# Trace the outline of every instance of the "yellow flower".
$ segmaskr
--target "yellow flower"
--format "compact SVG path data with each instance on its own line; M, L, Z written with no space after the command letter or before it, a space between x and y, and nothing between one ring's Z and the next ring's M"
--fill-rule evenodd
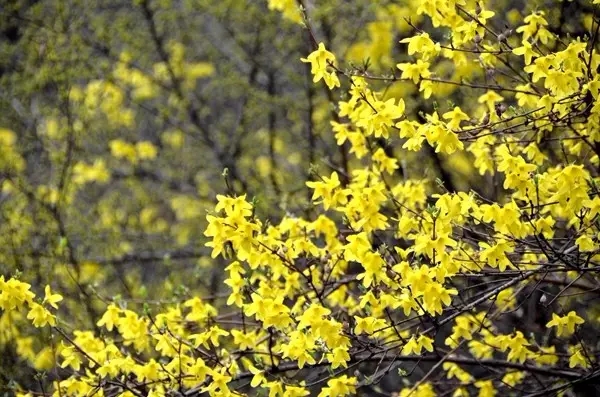
M249 371L254 375L251 381L250 386L254 388L255 388L267 382L267 381L264 370L260 370L255 367L256 366L250 365L249 366Z
M404 346L401 353L406 355L413 354L419 355L423 348L428 351L432 352L433 348L432 339L424 335L420 335L418 338L412 337L409 340Z
M142 141L137 143L136 143L135 147L137 155L137 158L142 159L154 159L157 154L157 149L151 142L147 141Z
M515 296L513 288L507 288L498 293L496 300L496 304L502 311L511 310L515 308L516 302Z
M451 111L445 113L441 116L446 120L450 120L447 125L450 129L455 130L459 130L461 121L469 120L469 116L466 114L457 106Z
M475 387L479 388L479 392L478 397L494 397L497 393L492 380L480 380L476 382L475 383Z
M431 76L431 72L429 70L430 63L418 59L416 63L399 63L395 66L402 71L401 79L405 79L412 80L416 85L421 78L428 78Z
M362 318L358 316L353 316L356 322L355 329L355 333L358 335L365 333L368 335L372 335L377 331L385 327L385 320L372 317L368 317Z
M335 369L341 366L347 369L347 362L350 361L350 356L346 347L342 346L338 346L331 351L333 352L327 353L327 359L331 364L331 368Z
M524 40L521 47L513 48L512 53L516 55L521 55L524 57L525 61L525 65L530 65L533 57L538 57L539 55L533 49L532 45L528 41Z
M327 85L329 89L340 86L340 82L334 70L328 70L329 65L335 65L335 55L328 51L326 49L323 43L319 43L318 49L313 52L306 58L301 58L301 62L310 63L311 65L311 72L313 75L313 82L317 82L323 79Z
M12 310L20 307L24 303L30 303L35 296L35 294L30 291L31 285L12 278L7 281L4 280L4 276L0 276L0 308L4 310Z
M253 333L246 333L242 331L233 329L235 330L231 330L231 334L234 338L234 344L238 346L240 350L244 350L249 349L255 346L257 342L256 341L256 335Z
M588 360L585 356L583 351L583 347L580 344L572 346L569 346L569 351L571 355L569 359L569 368L573 368L577 366L581 366L583 368L587 368L591 365Z
M277 10L282 12L283 17L295 23L302 23L303 18L298 4L296 0L268 0L268 8L271 10Z
M592 251L596 249L597 249L597 244L595 244L593 240L589 236L584 234L577 238L575 242L581 251Z
M56 319L54 315L53 315L41 305L33 302L30 306L30 310L27 316L27 319L30 319L35 327L42 327L48 324L48 325L52 326L56 325Z
M71 367L73 370L77 371L81 368L82 359L80 353L73 346L69 346L61 350L61 354L65 359L60 365L61 368Z
M495 103L502 101L504 98L495 92L490 90L488 90L485 94L481 95L478 99L478 103L486 104L490 112L493 112Z
M306 182L306 185L314 190L312 198L313 201L322 198L322 202L325 209L326 210L339 204L345 204L347 201L347 191L344 189L340 189L341 185L338 174L334 171L329 178L327 177L322 177L322 181L315 181L317 182L310 181Z
M440 53L441 49L440 44L432 41L428 33L424 32L420 34L415 36L402 39L399 43L408 43L408 54L411 55L418 53L422 54L422 59L426 60Z
M327 387L324 387L319 394L318 397L338 396L340 397L348 395L352 395L356 393L356 389L357 379L354 377L348 377L347 375L343 375L336 378L330 379L327 384Z
M480 252L480 260L481 260L490 266L495 268L498 267L500 271L505 271L507 267L512 267L512 264L505 254L513 252L513 248L509 244L508 242L500 238L497 243L492 246L484 242L480 242L479 245L484 250Z
M115 325L119 322L121 310L114 304L110 304L107 308L106 312L104 314L101 318L96 325L99 327L105 326L108 331L112 331Z
M57 301L58 302L63 301L63 297L59 294L53 294L49 285L46 285L45 290L45 297L42 303L46 303L53 307L53 308L58 309Z
M137 153L136 148L134 145L119 139L110 141L109 145L111 153L114 157L119 158L124 158L133 164L137 163Z
M554 313L552 315L552 320L547 323L546 326L551 327L553 326L557 327L557 336L563 336L567 337L571 335L575 332L575 326L579 324L583 324L585 322L582 318L577 315L575 311L571 311L565 316L561 317Z
M559 361L559 357L556 354L555 346L548 347L541 347L539 353L533 359L540 365L555 365Z

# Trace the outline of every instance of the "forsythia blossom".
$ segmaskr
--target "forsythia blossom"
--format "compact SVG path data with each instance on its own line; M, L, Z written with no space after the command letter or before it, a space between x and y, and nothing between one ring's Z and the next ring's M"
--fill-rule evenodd
M340 86L340 82L335 71L329 65L335 65L336 60L335 56L331 52L327 51L323 43L319 43L318 49L313 52L306 58L301 58L301 62L311 63L311 72L313 75L313 82L317 82L323 79L327 85L329 89L332 89Z

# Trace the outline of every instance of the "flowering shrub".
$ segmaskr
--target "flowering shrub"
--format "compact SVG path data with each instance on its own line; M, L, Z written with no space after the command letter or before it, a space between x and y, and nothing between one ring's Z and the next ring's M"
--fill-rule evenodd
M178 303L134 310L117 297L105 305L90 329L71 329L71 319L61 315L61 296L47 287L43 299L36 298L26 279L0 278L3 339L19 333L10 320L26 317L19 327L36 327L49 338L47 350L34 355L24 341L16 350L53 376L39 379L44 388L28 391L15 386L20 395L51 394L56 396L111 395L135 396L194 395L344 396L348 395L451 396L546 395L577 393L599 382L600 279L598 170L600 166L600 134L598 24L594 13L587 36L575 37L554 33L542 9L529 12L506 29L501 11L481 2L424 0L413 11L416 17L399 43L388 46L405 50L389 71L386 57L358 66L321 38L323 28L313 25L312 8L301 2L269 1L267 6L307 30L314 50L295 62L307 62L316 87L325 91L332 102L331 133L340 149L325 173L314 171L306 184L311 194L306 216L291 212L276 220L256 212L256 202L244 194L218 194L204 231L212 259L225 258L227 297L216 302L193 295ZM157 157L157 149L149 143L114 140L109 144L113 156L135 163ZM103 163L81 164L76 171L78 179L107 181ZM3 134L1 160L19 167L11 134ZM443 171L448 165L466 174L461 179ZM378 33L374 33L364 52L375 51ZM378 23L394 29L384 13ZM348 55L354 57L361 52L353 47Z

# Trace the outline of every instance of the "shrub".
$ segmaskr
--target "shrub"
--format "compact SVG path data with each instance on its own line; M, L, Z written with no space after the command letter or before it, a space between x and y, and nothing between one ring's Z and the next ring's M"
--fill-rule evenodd
M348 49L327 34L337 7L271 0L267 3L300 32L303 28L313 49L291 62L304 63L323 98L321 118L328 121L338 149L320 162L314 157L306 185L311 195L305 206L261 208L261 201L244 194L226 167L223 175L230 190L218 195L203 232L216 267L222 259L226 297L208 299L188 291L172 303L134 305L117 296L107 300L91 328L74 326L61 305L62 296L48 287L36 297L24 277L0 278L2 321L10 325L1 337L17 341L17 355L50 372L27 390L15 383L18 394L159 396L164 395L197 395L342 396L346 395L461 396L592 394L599 381L599 217L598 177L600 132L598 30L595 5L583 2L564 3L556 21L555 11L495 5L469 1L444 2L424 0L410 9L391 4L373 5L377 17ZM151 143L111 140L111 155L131 164L156 158L157 150ZM3 131L0 164L18 171L22 166L13 133ZM109 173L100 159L73 170L82 181L104 182ZM30 347L34 336L20 337L34 326L47 345L36 355ZM588 32L573 31L565 16L574 12L588 24ZM178 50L176 45L160 69L167 76ZM61 239L59 247L67 256L74 251L71 240ZM126 129L132 121L120 110L113 115ZM180 198L182 212L201 210ZM112 90L105 81L87 89ZM207 65L195 66L196 73L213 72ZM105 117L122 106L107 106ZM182 85L193 83L175 75Z

